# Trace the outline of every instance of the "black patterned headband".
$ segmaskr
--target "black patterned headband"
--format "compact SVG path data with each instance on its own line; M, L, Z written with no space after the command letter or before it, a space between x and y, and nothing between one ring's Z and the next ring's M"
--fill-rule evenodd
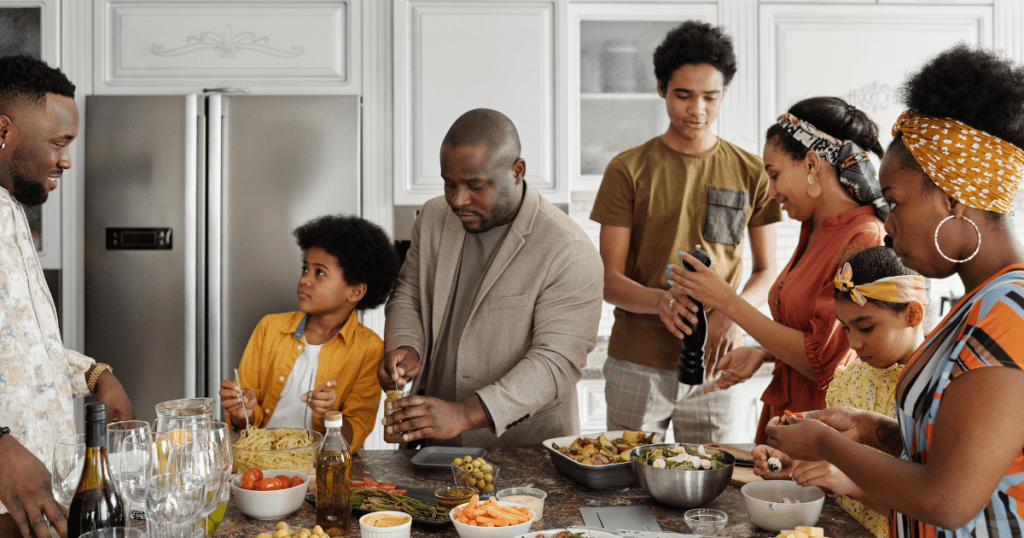
M873 205L877 217L884 221L888 214L888 206L884 203L875 171L866 151L851 140L842 141L816 128L811 124L785 112L778 118L777 123L781 128L808 149L813 151L837 168L840 182L860 205Z

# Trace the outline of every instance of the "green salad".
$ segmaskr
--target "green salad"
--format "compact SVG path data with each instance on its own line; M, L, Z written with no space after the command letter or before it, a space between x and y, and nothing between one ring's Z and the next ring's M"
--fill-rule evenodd
M703 444L696 449L689 447L654 447L644 451L634 458L638 462L656 467L677 470L711 470L727 467L724 453L716 450L703 450Z

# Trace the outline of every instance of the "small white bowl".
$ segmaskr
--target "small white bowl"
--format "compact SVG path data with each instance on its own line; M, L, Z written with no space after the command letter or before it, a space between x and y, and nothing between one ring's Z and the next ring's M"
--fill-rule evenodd
M798 526L813 526L818 522L826 494L818 487L803 487L790 480L766 480L746 484L741 489L745 509L752 523L761 528L771 531L780 531L786 529L792 529ZM785 504L784 499L789 499L798 502Z
M547 493L539 489L528 487L518 487L514 488L508 488L498 491L495 496L498 501L507 500L510 502L515 502L532 509L537 515L538 520L543 518L543 513L544 503L547 496ZM522 495L533 498L530 501L511 499L509 497Z
M459 535L463 538L511 538L528 532L534 521L538 519L537 513L532 509L530 509L530 520L519 524L501 527L481 527L465 524L460 522L455 519L455 510L465 507L469 503L464 503L455 508L450 511L449 516ZM498 504L504 506L526 506L518 503L505 501L497 501Z
M281 475L292 477L298 476L303 479L304 485L279 490L265 491L244 490L240 487L241 475L231 480L232 491L239 509L242 513L252 518L262 520L271 520L280 519L300 508L307 492L309 476L301 472L289 470L267 470L263 471L264 477L274 477Z
M360 529L362 538L410 538L412 517L408 514L404 512L394 511L377 511L363 515L359 520ZM389 527L376 527L365 524L364 520L373 517L379 517L380 514L385 514L397 517L402 517L408 519L405 523L400 525Z

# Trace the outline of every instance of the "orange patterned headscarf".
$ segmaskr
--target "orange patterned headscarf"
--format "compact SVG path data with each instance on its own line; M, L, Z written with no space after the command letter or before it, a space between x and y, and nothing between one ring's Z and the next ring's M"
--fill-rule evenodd
M951 197L970 207L1002 214L1013 214L1013 201L1024 172L1024 150L997 137L953 119L930 117L908 109L898 119L892 129L893 137L902 134L903 143L932 181Z
M854 285L852 279L852 269L850 263L846 263L838 270L834 280L834 286L836 290L850 294L850 298L860 306L864 306L869 299L892 303L909 303L915 301L924 305L928 304L926 283L924 277L917 275L903 275L883 278L869 283Z

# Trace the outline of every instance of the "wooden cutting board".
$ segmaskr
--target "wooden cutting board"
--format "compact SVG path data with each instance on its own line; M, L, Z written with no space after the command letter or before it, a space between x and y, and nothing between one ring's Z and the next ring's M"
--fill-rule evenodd
M734 468L730 484L740 487L748 483L764 480L760 477L755 475L752 468L734 466ZM727 445L712 443L708 443L709 446L723 450L739 458L751 458L752 456L749 451Z

